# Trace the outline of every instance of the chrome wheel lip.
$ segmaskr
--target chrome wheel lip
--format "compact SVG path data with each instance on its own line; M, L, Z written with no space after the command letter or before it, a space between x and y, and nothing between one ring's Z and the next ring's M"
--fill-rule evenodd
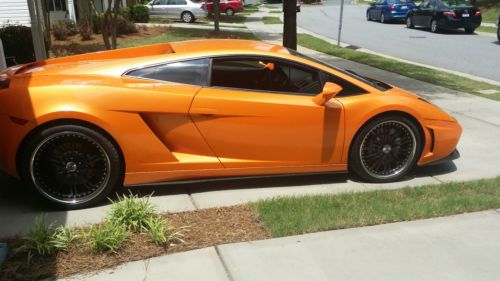
M233 9L229 8L227 9L226 10L226 15L229 16L233 16L234 14L234 13ZM228 11L232 11L230 12L228 14Z
M359 149L359 153L361 165L364 171L369 175L374 178L381 180L385 180L398 177L398 176L406 171L410 168L412 163L414 160L417 153L417 145L415 133L413 131L406 123L400 121L394 120L389 120L377 124L371 128L365 136L362 141ZM407 130L410 135L413 145L410 154L405 163L402 167L396 170L392 173L387 175L380 175L372 172L366 165L364 159L363 161L362 153L365 143L370 133L379 127L388 123L394 123L398 124L402 126Z
M431 23L431 31L433 32L437 32L438 29L437 24L437 23L434 19Z
M33 183L38 192L48 199L61 204L72 205L83 204L92 200L96 198L106 186L109 182L111 175L111 162L109 157L102 145L94 140L90 137L82 133L70 131L63 131L51 135L46 138L37 145L32 154L30 158L29 166L30 176ZM80 198L75 198L72 200L64 200L53 196L43 189L39 184L35 176L34 165L37 154L43 146L51 140L62 135L78 135L83 137L98 147L98 149L102 151L105 158L106 167L108 171L105 178L100 186L95 191L88 195L84 197Z

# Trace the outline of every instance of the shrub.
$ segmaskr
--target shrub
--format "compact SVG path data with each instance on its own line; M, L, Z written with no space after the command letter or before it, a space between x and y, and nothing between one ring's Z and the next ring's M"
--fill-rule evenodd
M123 243L128 237L129 233L126 227L122 224L112 221L106 221L100 225L95 226L91 226L88 231L87 239L90 249L95 252L100 252L107 251L111 252L116 253L119 248L123 245Z
M101 33L101 29L102 19L103 18L102 14L98 14L100 15L94 15L92 18L92 32L95 34L99 34Z
M145 23L149 21L149 12L148 8L144 5L140 4L137 4L130 7L128 12L129 14L128 16L130 20L134 22Z
M136 26L133 22L122 16L118 16L117 19L117 35L126 35L139 32L138 31Z
M54 233L53 225L45 225L45 215L36 217L32 228L29 232L23 239L26 242L19 248L15 251L22 252L27 252L30 257L36 255L41 256L45 256L52 255L57 250L54 246L53 239Z
M91 40L92 38L92 30L89 22L85 21L83 21L78 24L78 31L82 40Z
M7 62L8 66L26 63L35 61L34 50L31 32L31 29L28 27L20 25L9 25L4 27L0 28L0 37L2 41Z
M121 224L125 226L126 228L135 232L141 232L147 224L146 222L155 216L156 208L149 202L150 196L140 198L136 195L131 194L127 195L119 196L117 202L111 201L113 204L108 216L109 220L115 223Z
M80 238L80 235L78 234L73 230L69 228L61 226L56 229L53 234L52 238L52 242L51 242L54 248L58 251L68 251L72 246L75 241Z
M157 244L166 244L170 242L179 241L177 242L185 243L181 238L183 235L184 228L177 229L171 226L170 225L167 219L161 216L155 216L150 218L146 222L145 229L144 229L151 239L151 240Z
M52 33L55 39L61 41L66 40L69 35L70 35L70 31L67 26L63 21L58 21L51 25Z

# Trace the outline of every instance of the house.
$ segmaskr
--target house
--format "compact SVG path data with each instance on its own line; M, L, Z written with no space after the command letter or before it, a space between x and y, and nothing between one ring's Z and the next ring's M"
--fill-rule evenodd
M77 22L78 18L78 5L76 5L76 0L0 0L0 26L12 24L30 25L30 16L27 1L41 1L41 4L45 2L47 11L49 11L49 18L51 23L60 20L66 19ZM94 0L96 9L101 12L107 8L107 0ZM121 0L123 6L126 6L129 1Z

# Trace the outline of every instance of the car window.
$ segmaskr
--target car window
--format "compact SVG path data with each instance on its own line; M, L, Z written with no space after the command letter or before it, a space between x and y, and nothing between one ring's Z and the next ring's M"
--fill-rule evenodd
M426 0L422 2L420 6L423 8L428 8L430 5L430 0Z
M186 5L186 1L184 0L168 0L167 6L168 5Z
M153 3L153 5L165 5L167 4L167 0L155 0Z
M341 86L343 88L341 92L337 95L337 97L346 96L358 95L367 93L367 91L360 87L352 83L337 76L331 74L323 73L323 74L325 78L325 82L331 82Z
M431 8L436 9L437 7L437 1L435 0L431 0L430 5Z
M471 7L472 5L470 1L466 0L443 0L443 6L450 8L453 7Z
M314 95L322 92L322 87L318 71L313 70L290 63L266 59L214 59L212 66L212 75L211 86L218 86L254 90L309 94Z
M388 2L391 4L407 4L412 3L412 0L389 0Z
M126 76L130 76L171 82L204 86L208 85L208 71L209 59L195 59L197 60L184 61L165 64L131 71Z

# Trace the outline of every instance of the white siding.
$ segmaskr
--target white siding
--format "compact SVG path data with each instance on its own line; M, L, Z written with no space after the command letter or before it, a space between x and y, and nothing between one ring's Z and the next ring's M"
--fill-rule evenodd
M7 24L17 24L30 25L30 18L27 0L0 0L0 26Z

